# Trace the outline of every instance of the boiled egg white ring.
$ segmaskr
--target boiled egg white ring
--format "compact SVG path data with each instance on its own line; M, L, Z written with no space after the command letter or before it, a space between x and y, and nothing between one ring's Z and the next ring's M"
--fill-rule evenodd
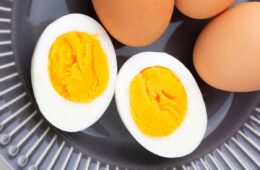
M202 140L206 130L207 122L207 116L206 109L201 92L194 78L187 68L179 61L170 55L165 53L153 52L144 52L133 56L125 63L119 71L115 94L117 107L121 118L124 124L133 137L145 148L149 151L160 156L169 158L182 157L194 151ZM168 136L159 138L160 137L150 137L144 134L140 131L131 114L130 107L129 86L134 77L144 69L153 66L160 66L165 67L172 71L180 80L184 88L187 95L187 111L183 123L173 133Z
M52 124L59 129L70 132L74 132L82 130L90 126L100 118L107 108L112 99L114 93L117 71L117 64L116 57L113 45L107 33L99 23L90 17L80 14L69 14L58 19L49 25L42 33L37 43L33 56L31 66L31 78L34 95L40 110L44 117ZM49 52L52 45L56 38L65 33L73 31L85 32L89 34L96 34L101 43L103 49L106 55L109 69L109 82L104 92L90 103L78 103L67 100L58 94L53 87L49 78L48 63Z

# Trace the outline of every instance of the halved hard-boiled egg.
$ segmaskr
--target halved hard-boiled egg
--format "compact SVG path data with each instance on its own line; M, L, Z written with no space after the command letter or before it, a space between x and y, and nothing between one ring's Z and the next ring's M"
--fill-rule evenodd
M31 65L31 78L34 95L40 110L46 119L55 126L62 130L72 132L83 130L97 121L105 111L112 99L114 93L117 74L117 65L115 52L111 41L108 35L101 25L93 19L87 16L80 14L69 14L58 19L49 25L43 32L39 39L34 52Z
M123 65L119 73L116 88L116 103L121 118L126 127L134 138L145 148L149 151L157 155L168 158L181 157L190 153L196 149L202 140L206 130L207 120L207 115L205 106L201 92L195 80L189 70L179 61L170 55L158 52L144 52L133 56Z

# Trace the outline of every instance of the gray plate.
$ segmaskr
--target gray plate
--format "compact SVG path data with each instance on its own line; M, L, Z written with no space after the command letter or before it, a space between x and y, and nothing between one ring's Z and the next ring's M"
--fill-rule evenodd
M14 1L8 0L0 0L0 7L0 135L0 152L4 160L13 168L20 169L27 167L44 169L48 168L53 169L71 168L86 169L149 169L198 168L203 169L236 168L245 169L250 168L255 169L259 168L259 149L260 111L259 107L260 97L260 92L246 93L230 93L214 89L203 82L195 72L192 63L192 51L195 39L209 20L193 20L186 17L176 10L167 30L159 40L149 46L141 48L134 48L123 45L113 39L113 43L116 49L119 68L131 55L144 51L164 51L180 59L191 71L195 77L201 89L206 103L209 121L205 138L197 150L188 156L177 159L167 159L156 156L143 149L130 135L120 120L113 100L106 112L98 122L86 130L76 133L64 133L51 126L42 116L39 112L33 96L30 80L30 64L33 50L40 34L48 24L59 17L69 13L81 13L86 14L98 20L93 10L91 2L87 0L19 0Z

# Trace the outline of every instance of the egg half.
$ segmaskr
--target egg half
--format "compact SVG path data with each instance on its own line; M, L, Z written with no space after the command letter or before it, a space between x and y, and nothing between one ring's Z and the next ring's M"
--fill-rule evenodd
M59 129L70 132L74 132L82 130L90 126L98 120L105 111L112 99L114 93L117 74L117 63L114 48L108 35L101 25L93 19L87 16L80 14L69 14L58 19L49 25L42 33L36 45L31 64L31 78L34 95L39 108L41 112L48 121Z
M190 72L182 63L172 56L165 53L155 52L144 52L133 56L124 64L119 72L116 88L116 102L119 114L124 124L133 137L145 148L149 151L155 154L163 157L172 158L185 156L195 150L201 142L205 133L207 124L207 115L205 106L201 92L195 80Z

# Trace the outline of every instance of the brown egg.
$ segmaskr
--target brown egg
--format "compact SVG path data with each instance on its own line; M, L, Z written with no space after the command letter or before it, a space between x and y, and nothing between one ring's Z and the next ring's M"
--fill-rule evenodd
M153 42L160 37L165 30L169 23L173 12L174 4L174 0L92 0L93 5L96 12L99 18L104 26L111 35L120 42L126 45L133 46L144 46L149 44Z
M212 17L218 14L228 8L235 0L176 0L176 7L184 14L189 17L197 19L204 19Z
M196 42L193 55L193 62L198 73L205 82L216 88L228 91L242 92L246 92L260 90L260 2L249 2L245 3L242 3L225 12L211 21L203 30Z

